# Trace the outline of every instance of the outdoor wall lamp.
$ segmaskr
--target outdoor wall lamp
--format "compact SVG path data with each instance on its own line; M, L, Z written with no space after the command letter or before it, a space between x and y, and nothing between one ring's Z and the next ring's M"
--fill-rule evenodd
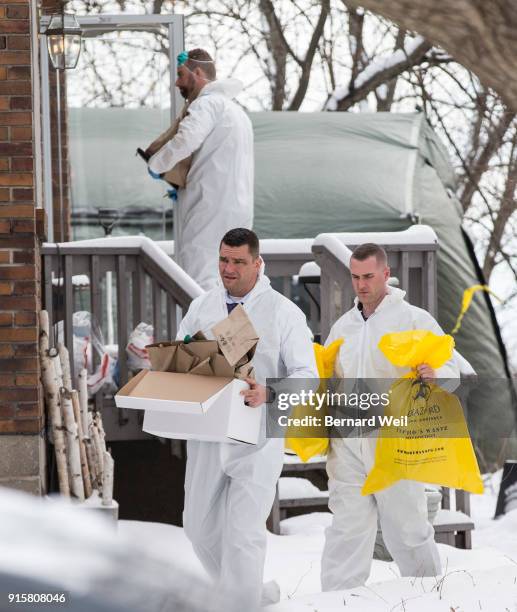
M51 61L54 68L60 70L76 68L81 49L81 29L77 20L73 14L62 12L57 14L52 15L48 27L45 32L47 38L48 50Z

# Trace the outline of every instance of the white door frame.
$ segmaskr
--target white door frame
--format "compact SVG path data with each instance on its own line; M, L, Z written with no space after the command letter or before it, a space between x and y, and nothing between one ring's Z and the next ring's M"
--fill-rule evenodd
M174 86L176 75L176 57L184 48L184 22L183 15L101 15L90 16L76 16L82 31L83 37L94 37L111 31L140 31L159 32L167 29L169 44L169 56L171 111L171 124L177 115L183 103L181 96ZM43 172L43 200L48 220L48 241L52 242L54 237L52 178L51 137L50 106L49 81L49 67L46 30L50 21L50 16L42 16L40 23L40 56L41 90L42 142Z

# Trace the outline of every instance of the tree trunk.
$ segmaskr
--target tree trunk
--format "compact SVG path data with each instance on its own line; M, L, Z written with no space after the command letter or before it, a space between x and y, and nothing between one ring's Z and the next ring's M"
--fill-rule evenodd
M435 45L442 47L460 63L477 75L484 84L496 90L510 108L517 111L517 33L517 12L514 2L506 0L435 0L431 2L427 0L345 0L347 5L353 7L359 6L392 20L405 30L416 31Z
M44 310L39 313L40 327L40 332L39 345L41 364L41 376L48 410L51 424L56 460L60 493L66 496L70 495L67 465L66 448L61 411L59 401L59 389L56 383L56 379L55 370L52 361L49 356L49 323L47 311Z

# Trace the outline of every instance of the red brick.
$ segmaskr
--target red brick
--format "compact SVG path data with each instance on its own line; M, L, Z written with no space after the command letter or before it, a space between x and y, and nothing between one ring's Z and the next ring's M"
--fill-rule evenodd
M18 358L4 359L0 360L0 371L5 372L33 371L37 369L38 363L38 359L35 357L31 358Z
M0 296L0 310L36 310L36 298L33 294L29 296ZM1 366L0 369L1 372Z
M14 347L10 344L0 344L0 357L12 357L14 354Z
M30 66L30 51L20 50L18 51L4 51L0 56L0 64L10 66Z
M6 326L11 327L13 322L13 318L12 313L6 313L2 312L1 314L0 312L0 324L1 328ZM5 330L3 330L0 334L2 338L2 340L7 341L11 340L8 336L4 336Z
M12 50L19 50L17 49L30 50L30 37L26 36L11 35L6 37L7 47Z
M2 340L7 341L21 342L25 341L29 342L37 340L37 327L31 327L29 328L6 328L1 331L1 336Z
M20 266L15 266L0 268L0 279L11 279L30 280L35 277L35 267L30 265L18 265Z
M29 81L12 81L0 80L0 94L5 95L31 95L31 85Z
M22 250L24 251L12 251L12 257L13 263L34 263L34 252L32 251Z
M35 230L35 222L34 218L29 220L16 220L12 222L12 231L16 233L33 233Z
M9 157L20 156L25 157L32 156L33 152L32 147L32 143L14 143L11 142L7 143L0 143L0 155Z
M39 382L39 377L37 373L32 373L30 374L16 374L16 386L37 386Z
M30 201L34 199L34 193L32 189L13 189L12 196L13 200L20 201Z
M11 222L7 220L0 220L0 234L7 234L11 233Z
M0 188L0 202L6 201L10 201L10 192L8 188Z
M0 127L0 141L6 141L9 136L9 129L6 127ZM0 80L0 85L1 87L2 83Z
M20 326L24 326L28 325L35 326L37 322L37 317L35 312L31 312L25 311L27 312L19 312L15 313L15 325Z
M9 159L7 158L1 158L0 161L0 171L8 171L9 169Z
M28 281L15 281L13 288L13 295L31 295L35 294L36 289L35 284L35 280L30 280Z
M5 126L10 125L22 125L27 126L31 125L32 115L28 112L10 112L0 112L0 124Z
M30 31L29 24L29 20L7 20L3 19L0 23L0 33L13 33L28 34Z
M14 248L18 249L23 248L28 248L33 249L35 245L35 241L34 237L22 235L11 235L8 237L4 235L0 235L0 249L5 248ZM2 207L0 205L0 212Z
M33 218L35 208L31 205L23 205L20 204L16 205L6 205L0 206L0 218Z
M7 19L29 19L29 6L7 6Z
M33 357L39 355L39 346L35 343L31 343L27 344L19 344L13 345L14 351L14 355L17 357Z
M9 251L0 251L0 263L11 263L11 252ZM32 263L28 261L23 261L17 262L16 261L13 263ZM20 251L20 253L25 253L24 251Z
M6 49L7 45L7 37L5 36L0 36L0 49Z
M30 403L19 403L16 415L18 417L38 417L42 414L42 409L39 403L35 402ZM37 393L34 399L35 400L39 399ZM35 391L37 392L37 388Z
M5 295L11 295L13 291L13 283L7 282L0 282L0 296Z
M0 373L0 386L4 387L7 386L14 386L15 384L15 375L11 373L7 374Z
M0 99L0 110L4 111L10 109L10 101L9 97L5 96L1 96Z
M15 416L16 409L14 404L0 404L0 418L2 419L11 418ZM2 420L1 422L0 420L0 428L1 426Z
M40 432L42 425L39 419L28 418L26 419L20 419L0 420L0 433L36 434Z
M31 186L33 183L33 175L29 173L12 173L8 174L0 174L0 185L7 186Z
M11 137L13 142L20 141L32 141L32 127L14 127L14 125L11 129ZM31 152L32 150L32 143L31 145Z
M24 171L33 171L33 157L13 157L11 160L11 169L13 172Z
M0 390L0 396L1 400L6 401L13 401L28 402L33 401L38 399L38 392L37 388L31 389L26 389L18 387L19 388L5 388Z
M7 77L7 69L4 67L0 67L0 80L5 80Z
M30 96L13 96L10 100L9 108L12 110L28 110L32 109L32 100Z

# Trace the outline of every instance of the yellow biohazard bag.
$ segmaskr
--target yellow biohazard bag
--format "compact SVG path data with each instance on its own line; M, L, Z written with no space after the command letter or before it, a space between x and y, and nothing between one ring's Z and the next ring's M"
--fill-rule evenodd
M322 417L322 424L317 426L291 426L287 428L285 444L286 448L293 451L305 462L314 456L327 454L329 443L327 428L324 424L324 418L326 411L324 407L318 411L311 405L299 405L293 408L290 416L296 418L303 418L304 416L315 415ZM344 340L339 338L326 347L317 343L313 344L320 382L318 393L326 393L326 379L333 377L334 363L340 347Z
M383 335L378 346L391 363L400 367L412 367L412 372L395 382L390 389L390 400L384 414L398 420L382 427L377 441L374 467L368 475L362 490L363 495L371 494L390 486L401 479L412 480L466 490L475 493L483 493L483 483L460 403L457 397L433 383L427 383L418 378L414 369L419 364L426 363L436 370L451 358L454 345L453 337L446 335L439 336L423 329Z

